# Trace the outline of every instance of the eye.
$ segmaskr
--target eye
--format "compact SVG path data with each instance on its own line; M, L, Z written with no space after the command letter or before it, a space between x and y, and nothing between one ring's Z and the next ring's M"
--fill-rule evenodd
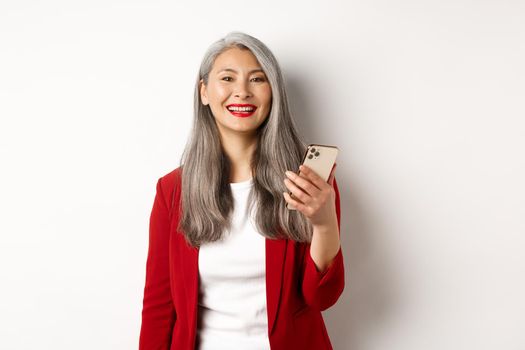
M257 82L261 82L265 81L265 79L261 77L256 77L252 79L256 80Z
M226 77L221 78L221 80L229 79L233 79L229 76L224 76ZM229 81L231 80L227 80L225 81Z

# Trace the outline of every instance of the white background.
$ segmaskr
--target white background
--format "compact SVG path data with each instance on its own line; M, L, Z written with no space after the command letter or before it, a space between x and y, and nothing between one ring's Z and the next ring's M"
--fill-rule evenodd
M523 99L525 91L525 4L521 1L477 1L461 0L429 1L223 1L1 1L0 6L0 349L135 349L138 343L148 235L148 222L157 178L176 168L191 125L194 84L201 58L208 46L231 30L241 30L264 41L275 54L283 69L293 112L305 141L338 145L341 151L336 172L342 198L342 240L346 270L346 290L336 305L323 314L335 349L360 350L525 349L525 291L525 129Z

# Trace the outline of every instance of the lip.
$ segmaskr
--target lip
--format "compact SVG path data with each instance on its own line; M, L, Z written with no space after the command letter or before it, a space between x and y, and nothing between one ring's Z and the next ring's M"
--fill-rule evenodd
M252 115L253 115L257 108L257 106L250 104L230 104L226 106L226 108L231 114L237 117L242 117L240 118L248 117ZM253 111L249 112L243 112L231 111L227 108L231 106L236 107L252 107L253 109Z

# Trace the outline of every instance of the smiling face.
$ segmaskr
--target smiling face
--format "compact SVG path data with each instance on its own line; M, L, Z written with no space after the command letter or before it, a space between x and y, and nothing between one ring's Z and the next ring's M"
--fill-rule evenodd
M248 49L231 48L219 54L216 58L212 69L209 73L207 86L201 78L200 92L203 105L209 105L221 134L225 135L232 132L252 134L264 121L268 117L271 106L271 87L266 76L254 55Z

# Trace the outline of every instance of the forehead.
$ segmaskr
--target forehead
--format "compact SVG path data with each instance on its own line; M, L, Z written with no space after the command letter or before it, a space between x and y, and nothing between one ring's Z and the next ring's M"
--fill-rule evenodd
M262 68L256 58L251 51L246 49L233 48L225 51L218 55L213 65L212 71L218 73L226 71L234 73L245 72L250 74L256 72L263 72Z

